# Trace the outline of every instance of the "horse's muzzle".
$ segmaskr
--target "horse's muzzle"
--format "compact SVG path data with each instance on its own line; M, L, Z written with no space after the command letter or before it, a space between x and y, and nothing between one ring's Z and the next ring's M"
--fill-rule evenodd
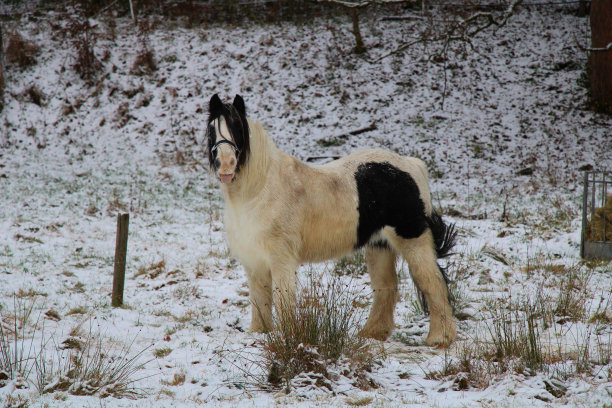
M232 174L220 174L218 175L221 182L225 184L230 184L233 180L234 176L233 172Z

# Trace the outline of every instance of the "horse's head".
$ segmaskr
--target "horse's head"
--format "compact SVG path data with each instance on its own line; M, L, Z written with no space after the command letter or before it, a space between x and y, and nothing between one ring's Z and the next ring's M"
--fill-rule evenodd
M249 152L249 132L244 101L240 96L236 95L232 104L224 104L216 94L210 99L207 137L208 135L208 153L210 166L222 183L231 183L247 160Z

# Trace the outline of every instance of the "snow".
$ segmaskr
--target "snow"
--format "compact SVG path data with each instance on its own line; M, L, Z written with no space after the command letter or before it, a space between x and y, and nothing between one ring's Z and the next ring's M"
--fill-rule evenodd
M149 39L159 68L150 77L130 74L138 49L136 31L130 20L117 18L114 39L105 16L96 19L98 40L95 50L105 69L90 85L73 72L74 50L61 28L61 13L26 15L3 24L3 28L17 30L41 47L37 65L26 69L7 67L4 111L0 112L0 296L3 315L13 307L12 293L36 292L35 315L54 308L61 320L40 319L59 345L83 321L120 350L131 344L131 354L144 350L145 369L136 374L144 397L135 400L53 393L39 396L33 387L18 390L14 382L1 389L0 399L16 394L50 407L108 406L112 407L271 406L341 406L371 397L370 406L400 407L421 406L468 407L493 406L598 406L611 403L610 362L594 374L575 375L563 381L568 392L556 399L543 383L555 373L502 374L483 389L453 390L453 378L426 379L426 372L444 367L446 357L458 355L461 344L484 332L484 303L513 294L556 293L559 277L544 270L524 272L529 263L575 266L589 273L587 320L610 295L612 279L610 263L587 265L579 260L582 166L612 168L612 119L589 109L587 91L578 84L587 57L577 43L587 43L588 23L562 8L523 8L502 30L475 40L475 50L462 57L451 54L445 96L443 65L424 59L422 46L375 63L370 62L392 50L405 34L406 23L366 20L362 31L370 54L364 58L351 55L352 39L347 20L336 20L333 33L326 20L316 19L300 25L287 23L186 28L174 21L157 21ZM381 387L363 392L341 376L331 393L326 387L296 387L290 394L246 389L241 355L257 356L259 336L246 332L251 321L243 266L229 257L223 233L222 200L202 149L208 100L217 91L226 101L238 92L244 97L249 116L263 122L280 148L299 158L342 155L359 148L382 147L424 159L429 166L435 206L457 211L452 218L461 233L453 265L467 270L460 283L471 319L459 322L459 339L448 354L422 345L429 323L412 309L413 288L402 263L402 299L396 311L396 332L384 345L388 354L370 375ZM131 212L124 308L110 308L117 209ZM572 353L589 332L591 345L609 344L612 327L579 322L556 326L543 335L543 343L562 346ZM323 148L316 142L373 124L377 130L349 137L338 146ZM328 264L301 267L300 276L332 269ZM508 265L483 254L485 246L501 251ZM35 85L43 96L41 106L31 102L27 90ZM154 358L153 351L164 347L172 350L166 357ZM176 373L186 375L183 384L170 386ZM359 287L367 292L368 277L356 277ZM516 175L526 167L534 168L531 176ZM157 275L147 269L163 261ZM87 313L68 313L75 308L85 308Z

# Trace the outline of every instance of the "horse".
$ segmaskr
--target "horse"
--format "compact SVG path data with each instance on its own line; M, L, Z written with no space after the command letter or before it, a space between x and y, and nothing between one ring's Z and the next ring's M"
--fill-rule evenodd
M210 100L207 134L207 151L211 171L219 180L225 204L224 213L225 231L231 253L241 262L246 272L251 306L251 332L265 332L272 329L273 321L272 309L295 307L297 286L296 269L300 264L327 261L365 247L365 255L374 299L368 319L358 335L385 341L394 329L394 311L398 297L398 279L395 267L397 256L401 255L407 262L411 277L426 301L430 316L430 326L425 345L447 348L457 335L445 270L438 265L437 259L448 255L457 237L453 225L447 225L432 207L427 171L424 162L417 158L405 157L380 149L359 150L337 160L320 165L306 164L279 149L260 123L247 117L244 99L237 94L232 103L223 103L216 93Z

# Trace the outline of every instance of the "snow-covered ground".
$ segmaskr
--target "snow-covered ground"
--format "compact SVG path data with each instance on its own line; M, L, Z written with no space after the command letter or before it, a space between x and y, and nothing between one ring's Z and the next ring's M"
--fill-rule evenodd
M11 383L0 389L0 399L28 398L36 406L162 406L338 406L368 404L372 406L609 406L612 400L612 365L598 356L611 348L612 264L584 262L579 258L582 168L612 169L612 118L592 112L582 80L587 55L579 47L588 42L588 20L575 17L569 10L548 7L523 9L501 30L478 37L464 55L451 54L446 64L427 59L422 45L374 63L410 35L413 23L366 20L362 27L368 53L365 57L353 56L349 21L316 19L304 24L217 26L186 28L179 22L157 20L149 40L159 69L143 76L131 72L140 47L136 30L128 19L95 19L98 40L94 50L103 67L92 83L85 83L73 70L75 52L62 13L38 13L3 23L5 31L16 30L41 47L37 64L24 70L7 66L4 110L0 114L0 302L4 325L14 309L14 295L34 305L31 321L44 325L44 333L27 330L35 349L47 338L60 345L72 332L100 332L107 349L126 350L148 364L134 375L143 394L138 400L76 396L62 390L39 396L34 386L18 389ZM363 147L382 147L422 158L429 166L434 202L460 230L459 241L448 271L457 278L465 320L459 322L459 340L447 352L422 345L429 322L415 311L412 285L402 264L402 299L396 311L396 331L384 345L386 353L370 375L380 387L362 391L341 375L333 390L295 387L289 394L253 390L245 384L242 355L257 356L259 336L246 332L250 322L247 284L242 265L230 258L223 234L222 203L216 181L208 171L203 145L208 100L217 91L226 101L239 92L245 99L249 116L263 122L280 148L301 159L344 154ZM571 357L589 345L591 365L583 374L554 364L541 371L492 375L486 387L456 387L456 377L431 375L462 354L462 346L486 335L492 302L544 294L557 298L568 273L577 273L583 283L584 317L574 322L557 315L553 326L542 330L542 342ZM131 213L124 308L110 308L117 211ZM329 273L334 263L303 266L299 275ZM375 123L377 129L345 138L336 137ZM368 291L368 276L355 276L356 286ZM587 323L594 313L602 311L608 321ZM551 393L550 379L562 383L564 391ZM42 98L33 101L32 90Z

